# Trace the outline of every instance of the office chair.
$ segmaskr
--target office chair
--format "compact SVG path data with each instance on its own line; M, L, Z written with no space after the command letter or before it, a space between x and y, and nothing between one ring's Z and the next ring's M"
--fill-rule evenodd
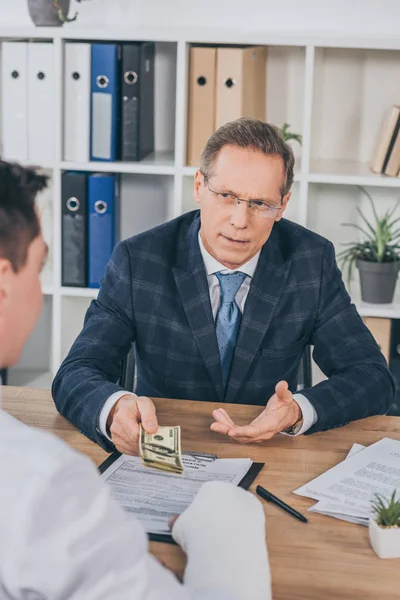
M122 363L121 368L121 373L120 378L118 382L125 390L133 392L136 386L136 371L134 351L134 343L132 343L130 350L128 354Z
M310 345L307 345L304 350L300 363L299 370L297 387L297 391L307 388L312 387L312 370L311 349Z
M7 369L0 369L0 374L1 384L3 385L7 385Z
M134 350L134 344L132 344L130 351L122 364L120 380L119 381L120 385L129 391L134 391L136 384L136 374ZM312 385L311 349L311 348L308 344L305 348L303 355L300 362L297 387L297 391L313 386Z

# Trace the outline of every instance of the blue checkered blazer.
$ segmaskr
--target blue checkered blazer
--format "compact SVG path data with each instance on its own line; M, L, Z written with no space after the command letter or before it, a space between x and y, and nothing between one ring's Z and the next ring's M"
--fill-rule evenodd
M224 394L219 354L205 270L198 242L200 218L197 210L146 232L119 243L115 248L103 279L97 300L93 301L87 313L83 329L62 365L53 383L53 395L58 410L89 437L108 450L113 449L98 428L99 414L106 399L121 387L117 384L123 362L134 340L136 344L137 394L146 396L247 404L264 406L279 379L288 380L290 390L295 391L299 363L306 344L314 345L313 358L329 379L303 392L316 409L318 420L309 433L339 426L356 419L387 412L394 400L394 382L379 348L352 304L344 286L331 243L311 231L284 219L275 224L270 237L262 249L246 302L229 379Z

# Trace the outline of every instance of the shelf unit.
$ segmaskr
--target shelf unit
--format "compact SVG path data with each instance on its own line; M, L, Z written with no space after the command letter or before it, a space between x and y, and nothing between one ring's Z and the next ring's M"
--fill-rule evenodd
M378 210L391 206L400 193L400 179L376 175L369 171L368 164L385 110L400 100L400 38L268 31L238 31L220 28L128 28L114 27L98 30L66 26L62 28L0 28L0 50L2 40L40 40L52 42L57 76L54 83L54 101L56 116L54 165L43 165L51 172L52 186L51 264L42 277L45 300L43 318L34 333L31 348L47 348L39 365L26 350L22 363L23 369L43 372L51 379L81 328L85 312L99 290L61 287L61 175L64 170L75 170L120 173L123 218L122 239L197 207L192 198L192 181L196 168L186 165L186 131L189 54L190 45L196 43L268 45L267 74L267 120L280 126L285 120L304 137L302 147L292 145L296 155L295 180L286 216L332 240L336 248L355 235L339 224L344 221L357 222L356 206L369 209L358 186L366 186L375 198ZM156 42L156 105L155 116L156 152L139 163L69 162L63 160L63 61L64 43L74 40L91 41L111 40L120 41L151 40ZM391 305L367 305L359 301L359 289L355 280L350 292L362 316L400 318L400 297ZM40 346L43 335L47 344Z

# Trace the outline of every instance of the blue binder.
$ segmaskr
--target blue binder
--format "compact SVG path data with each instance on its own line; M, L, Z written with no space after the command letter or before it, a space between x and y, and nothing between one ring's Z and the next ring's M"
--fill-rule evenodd
M90 153L92 161L113 161L118 160L120 147L119 139L120 121L120 108L121 50L120 45L107 43L101 44L92 44L91 87L91 136Z
M116 235L118 226L118 181L115 175L93 174L88 177L88 199L89 215L88 238L88 284L90 288L100 288L100 280L103 276L108 262L111 256L114 245L118 240Z

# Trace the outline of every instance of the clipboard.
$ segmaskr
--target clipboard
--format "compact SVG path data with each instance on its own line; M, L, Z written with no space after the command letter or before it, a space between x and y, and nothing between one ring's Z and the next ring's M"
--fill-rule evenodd
M248 490L266 463L259 463L253 462L250 468L242 479L238 485L238 487ZM176 545L176 543L171 534L147 533L149 541L165 543ZM104 473L121 455L121 453L115 450L104 462L99 465L98 470L100 474ZM183 454L189 454L206 459L213 460L217 459L217 455L200 453L192 453L186 452Z

